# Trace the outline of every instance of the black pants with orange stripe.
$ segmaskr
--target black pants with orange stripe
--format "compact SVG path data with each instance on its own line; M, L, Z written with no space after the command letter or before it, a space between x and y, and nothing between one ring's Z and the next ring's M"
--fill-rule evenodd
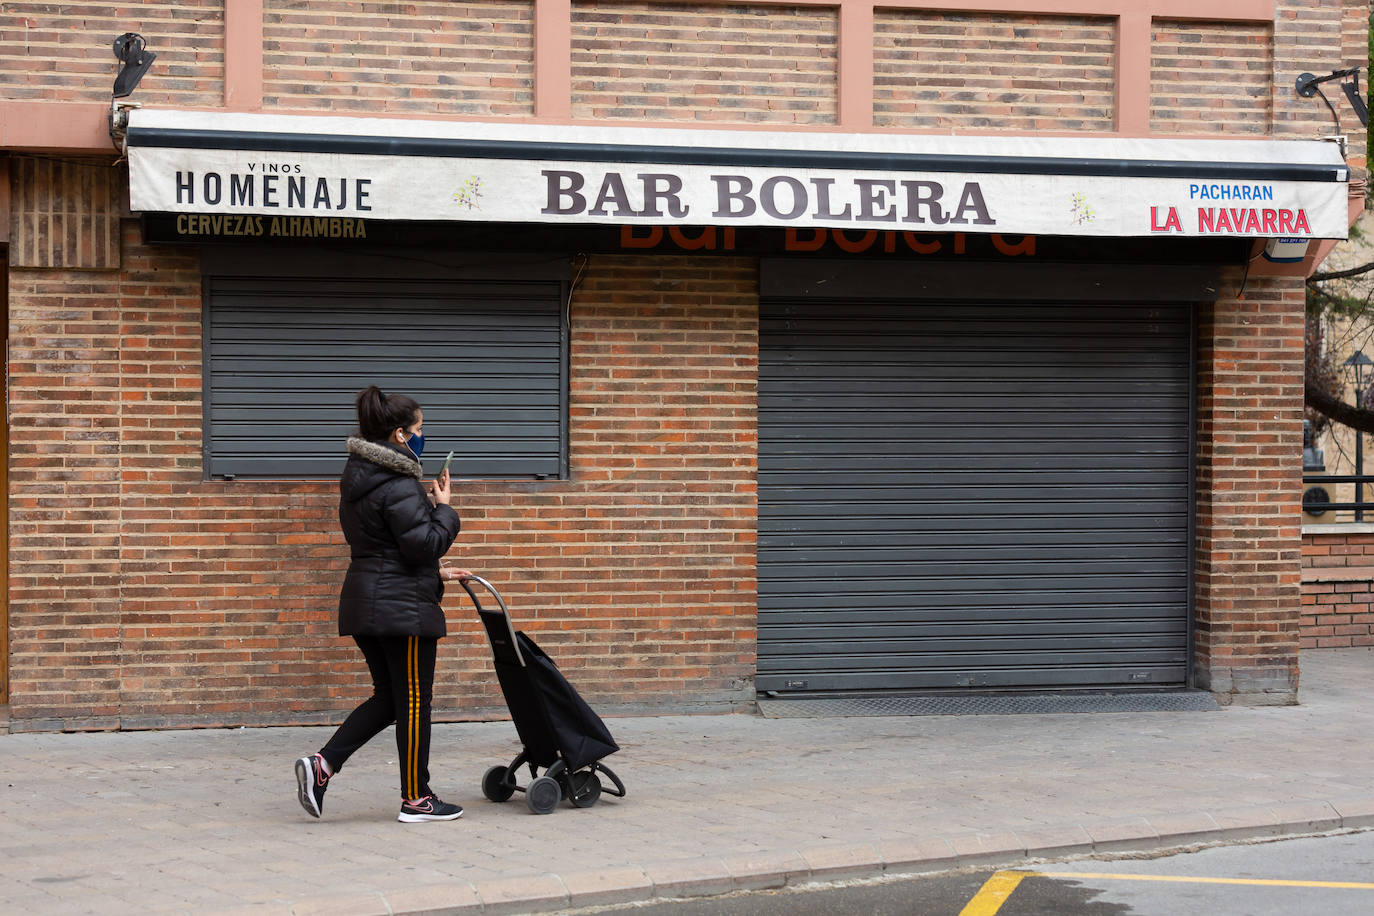
M430 794L428 766L431 725L431 707L438 638L395 636L354 636L355 641L364 655L373 681L373 695L350 714L320 752L336 773L352 754L391 724L396 723L396 741L400 765L402 798L417 799Z

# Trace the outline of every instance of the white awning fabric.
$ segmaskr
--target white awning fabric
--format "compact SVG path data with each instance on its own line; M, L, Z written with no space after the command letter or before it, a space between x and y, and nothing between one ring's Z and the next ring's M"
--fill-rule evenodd
M1334 239L1347 237L1349 171L1335 143L1322 141L873 134L539 125L142 109L131 112L126 136L133 211L392 220L528 223L777 227L1122 237L1226 237Z

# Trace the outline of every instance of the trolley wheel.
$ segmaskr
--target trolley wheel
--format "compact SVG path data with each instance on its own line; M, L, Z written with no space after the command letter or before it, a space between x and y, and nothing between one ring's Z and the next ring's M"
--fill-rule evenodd
M536 814L548 814L553 812L563 795L556 779L544 775L531 781L526 790L526 799L529 809Z
M574 807L587 808L594 806L599 799L602 791L602 786L599 778L593 770L581 773L575 773L570 776L572 791L570 795L570 801Z
M499 803L507 801L514 794L515 788L505 782L507 768L502 766L494 766L487 770L482 780L482 790L484 795L488 800Z

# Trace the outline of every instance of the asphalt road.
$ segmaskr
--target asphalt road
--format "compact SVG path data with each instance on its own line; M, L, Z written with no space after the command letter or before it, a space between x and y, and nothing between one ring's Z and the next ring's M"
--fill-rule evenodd
M1092 859L1032 866L1015 870L941 874L664 902L623 910L636 916L829 916L842 913L881 916L1067 916L1288 916L1305 913L1374 913L1374 830L1355 833L1208 848L1164 857Z

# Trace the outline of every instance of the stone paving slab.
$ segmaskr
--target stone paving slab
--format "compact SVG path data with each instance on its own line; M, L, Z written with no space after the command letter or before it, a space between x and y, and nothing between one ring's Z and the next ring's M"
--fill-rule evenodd
M1123 852L1350 828L1374 829L1374 650L1311 651L1303 656L1302 706L1232 707L1218 711L771 720L747 715L616 718L608 721L623 750L608 761L625 780L629 797L532 816L519 795L503 805L482 798L480 775L518 751L513 727L505 721L436 726L431 766L440 795L468 809L455 823L398 824L394 743L384 734L357 755L330 787L321 821L307 817L296 802L292 761L323 743L329 728L283 728L0 735L0 897L11 910L39 913L401 914L524 913L837 879L1025 862L1028 858Z

